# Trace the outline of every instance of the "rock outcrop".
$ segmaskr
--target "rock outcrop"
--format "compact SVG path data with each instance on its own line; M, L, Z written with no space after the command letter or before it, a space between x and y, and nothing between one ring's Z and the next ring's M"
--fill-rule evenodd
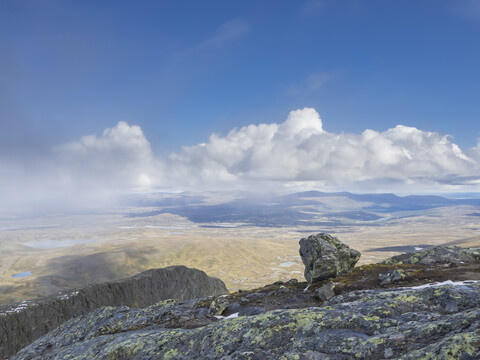
M103 306L116 306L145 307L165 299L178 299L182 300L223 294L228 292L223 282L219 279L210 277L202 271L181 266L173 266L161 269L154 269L146 271L130 278L106 283L90 285L84 288L60 293L54 296L26 301L19 303L0 307L0 359L10 356L36 339L54 329L61 324L73 317L85 314Z
M124 306L98 308L92 312L69 320L16 354L11 360L102 359L217 359L222 360L245 359L319 360L376 359L464 359L480 359L480 263L474 256L471 263L460 262L454 267L440 263L425 265L414 263L373 264L356 267L346 275L309 284L295 280L274 283L258 289L189 300L165 300L145 308L131 308ZM477 250L460 248L451 250L459 254Z
M380 285L386 285L394 282L398 282L398 281L403 279L408 275L401 269L394 269L396 270L391 270L384 273L380 274L378 278L380 282Z
M312 283L331 278L348 274L352 270L359 259L361 254L356 250L350 248L345 244L339 241L337 238L325 233L320 233L300 240L300 255L305 266L304 274L308 283Z
M480 283L465 282L460 285L448 284L407 289L373 290L360 290L338 295L321 306L296 309L279 309L243 317L239 312L226 316L213 316L210 312L211 299L188 301L167 301L142 309L130 309L126 307L105 307L83 316L69 321L17 354L12 360L85 359L174 359L178 360L201 359L388 359L478 359L480 355L480 305L478 301L480 294ZM289 286L282 285L273 290L277 294L290 291ZM225 297L226 302L238 301L233 294Z
M328 282L315 290L315 294L317 298L321 301L326 301L330 299L335 296L335 291L334 291L336 284L332 282Z
M401 264L437 265L442 264L468 264L478 262L480 259L480 249L474 249L464 248L457 246L437 246L425 250L408 253L392 257L385 260L381 263L390 265Z

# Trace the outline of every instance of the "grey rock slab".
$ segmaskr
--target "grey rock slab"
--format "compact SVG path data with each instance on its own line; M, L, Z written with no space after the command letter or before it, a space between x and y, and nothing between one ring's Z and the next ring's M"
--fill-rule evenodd
M386 285L400 280L405 278L408 275L401 269L397 269L389 271L388 271L379 275L379 279L381 286Z
M480 262L480 251L476 248L464 248L457 246L437 246L428 249L394 256L383 261L379 264L395 265L406 264L415 264L429 266L455 263L456 264L467 264Z
M199 302L194 306L179 302L168 302L141 309L135 309L106 307L70 320L18 353L12 360L55 359L176 359L180 360L207 359L378 359L386 358L405 359L480 359L480 338L480 305L478 301L480 294L480 283L469 284L432 286L416 288L361 290L335 296L325 306L296 309L281 309L265 312L257 315L223 319L198 328L165 328L165 321L174 316L186 318L199 316ZM448 305L455 299L456 307Z
M321 301L325 301L329 300L333 297L335 296L334 287L335 289L335 283L331 282L328 282L315 290L315 296Z

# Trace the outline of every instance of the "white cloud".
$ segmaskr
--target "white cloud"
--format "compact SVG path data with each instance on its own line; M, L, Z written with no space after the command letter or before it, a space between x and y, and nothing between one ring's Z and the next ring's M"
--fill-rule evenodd
M59 146L55 150L60 165L69 171L64 174L71 181L85 180L88 184L91 180L96 183L100 182L106 186L113 188L131 188L143 186L152 182L150 173L153 169L154 159L150 144L144 135L142 129L138 126L132 126L122 121L112 128L104 130L102 136L92 135L84 136L78 141Z
M480 136L477 140L477 146L467 151L467 155L471 157L477 164L480 164Z
M105 130L101 136L93 135L84 136L77 141L55 147L49 154L10 161L0 157L0 195L3 205L11 209L31 209L47 206L60 208L82 206L94 207L104 205L120 193L130 192L142 188L156 185L155 179L160 178L161 163L154 159L151 148L140 127L129 125L125 122L119 122L115 127Z
M321 190L384 191L461 190L480 190L480 138L477 147L462 151L449 136L400 125L382 132L369 129L360 134L332 133L325 130L320 116L313 108L291 111L284 123L251 125L232 130L226 135L212 134L206 143L185 147L180 152L171 154L165 158L155 157L149 142L140 127L122 122L100 134L84 136L77 141L55 147L49 154L19 161L0 156L0 194L4 207L22 203L29 204L36 201L42 204L96 204L119 194L158 187L180 189L221 189L243 188L249 190L277 186L289 188L315 188Z
M324 131L322 121L314 109L306 108L301 110L292 111L284 123L252 125L230 131L225 137L214 133L206 143L184 148L180 154L171 154L169 158L169 168L180 170L184 177L190 170L193 175L189 184L205 185L209 183L267 181L287 182L314 181L320 184L331 184L340 187L349 187L362 182L388 182L415 183L428 181L439 184L453 174L473 176L479 175L478 160L465 154L448 136L399 125L382 133L368 129L361 134L335 134Z

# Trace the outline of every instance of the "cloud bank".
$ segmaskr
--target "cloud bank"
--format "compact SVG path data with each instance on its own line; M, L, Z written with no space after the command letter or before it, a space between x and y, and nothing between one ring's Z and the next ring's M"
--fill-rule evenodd
M74 183L78 180L85 181L87 186L98 184L102 187L109 187L113 189L126 189L150 185L151 181L147 173L150 166L155 162L150 144L144 135L142 129L138 126L132 126L122 121L113 128L104 130L102 136L90 135L83 137L78 141L62 145L54 149L56 157L62 169L68 170L63 173L65 181Z
M161 157L154 155L150 144L140 127L122 122L100 134L84 136L77 141L54 147L48 155L34 161L11 161L5 156L0 158L2 176L0 182L4 198L13 203L20 198L50 200L55 197L67 201L90 201L142 190L165 189L188 190L245 188L249 190L277 187L308 187L321 190L388 191L455 191L480 189L480 138L477 147L461 150L450 136L400 125L382 132L367 129L360 134L332 133L325 130L317 110L306 108L291 112L283 123L251 125L231 130L227 135L212 134L207 142L183 148L180 152Z
M347 188L362 182L386 182L411 184L424 182L446 185L445 179L453 179L460 176L479 176L480 146L470 150L468 155L453 142L450 136L400 125L383 132L367 129L361 134L330 133L324 130L319 114L313 109L306 108L302 110L292 111L284 123L252 125L230 131L225 137L215 134L211 135L208 142L190 147L185 147L181 153L169 155L169 167L186 174L194 174L194 180L205 183L212 181L243 181L316 182L319 186L326 185Z

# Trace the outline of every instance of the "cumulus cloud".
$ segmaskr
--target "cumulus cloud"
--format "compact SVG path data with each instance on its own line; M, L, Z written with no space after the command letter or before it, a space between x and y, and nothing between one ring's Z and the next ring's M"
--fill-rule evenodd
M480 164L480 137L477 139L477 143L476 147L473 148L468 150L467 153L471 158L475 159L476 163L479 164Z
M291 112L283 123L251 125L233 129L226 135L212 134L207 142L187 147L166 157L155 157L149 142L140 127L122 122L98 135L85 136L76 141L55 147L48 154L21 161L0 156L0 189L3 204L11 205L22 199L26 202L34 200L49 202L80 203L90 204L125 193L159 188L194 189L245 188L249 190L277 186L293 189L312 188L320 190L389 191L462 190L478 190L480 183L480 138L477 147L463 150L449 136L400 125L382 132L368 129L359 134L331 133L325 130L322 120L315 109L307 108Z
M407 183L424 181L440 183L453 175L478 175L478 156L469 156L456 145L449 136L400 125L383 132L367 129L361 134L336 134L325 131L319 115L314 109L306 108L302 110L292 111L284 123L252 125L230 131L226 136L213 134L207 143L184 148L180 154L171 154L169 158L169 166L185 173L192 171L192 181L203 183L227 181L270 181L285 182L313 181L318 183L349 187L358 182L386 180Z
M117 195L134 191L144 188L154 186L161 164L153 155L150 144L139 126L132 126L124 122L119 122L115 127L104 130L102 136L92 135L84 136L77 141L57 146L41 156L30 155L21 159L17 158L0 157L0 195L4 206L10 209L20 209L25 210L29 207L58 206L62 208L70 206L85 206L92 207L106 205Z
M100 183L106 187L131 189L132 188L150 185L152 180L152 172L155 172L154 159L150 144L145 137L141 128L135 125L131 126L125 122L121 121L115 127L104 130L102 136L92 135L84 136L80 140L60 146L54 149L60 166L69 170L65 174L69 181L80 179L89 182Z

